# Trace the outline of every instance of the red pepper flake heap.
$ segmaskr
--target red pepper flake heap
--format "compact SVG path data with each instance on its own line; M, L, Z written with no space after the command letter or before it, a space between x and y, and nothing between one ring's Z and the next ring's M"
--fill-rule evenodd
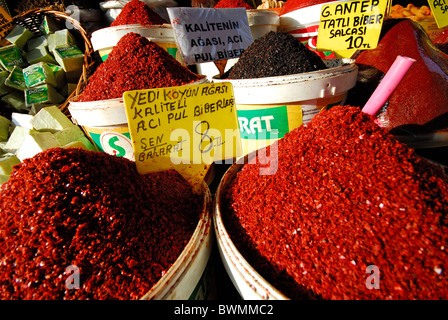
M448 180L440 167L416 155L414 151L396 140L382 128L376 125L373 118L361 112L359 108L348 106L337 106L319 113L311 122L292 131L278 142L278 170L273 175L259 175L265 159L260 159L259 164L245 164L223 196L223 219L234 242L252 265L266 278L292 298L347 299L448 299Z
M216 8L234 8L243 7L249 10L253 9L254 8L250 5L244 0L221 0L213 7Z
M193 193L189 184L174 170L144 175L138 174L134 163L122 157L117 157L101 152L93 152L75 148L55 148L43 152L17 166L8 182L0 187L0 298L6 299L139 299L158 281L180 254L193 234L202 210L202 198ZM66 285L71 281L65 271L69 266L79 268L79 290Z
M143 2L139 0L132 0L122 7L120 14L116 18L111 24L110 26L114 26L134 24L149 25L159 25L167 23L165 20L150 8Z
M155 43L136 33L129 33L121 38L108 57L104 62L100 64L94 73L90 78L78 101L94 101L110 99L121 98L125 91L158 88L185 85L200 80L201 76L197 75L181 64L175 59L165 50Z

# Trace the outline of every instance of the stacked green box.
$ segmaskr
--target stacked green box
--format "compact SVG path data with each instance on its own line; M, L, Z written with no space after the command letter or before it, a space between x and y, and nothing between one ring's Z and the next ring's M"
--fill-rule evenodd
M57 92L55 88L47 84L36 86L37 87L27 88L25 91L25 101L26 105L30 107L35 104L59 104L64 101L64 97Z
M24 93L23 91L13 90L13 91L7 94L0 99L7 104L16 111L19 112L25 112L25 113L29 111L29 108L26 106L25 101Z
M9 133L11 122L9 119L0 115L0 141L7 141L8 137L9 137Z
M23 69L17 66L14 66L13 70L11 71L9 75L6 79L4 83L5 85L14 89L22 91L26 89L26 85L25 80L23 73Z
M83 69L84 55L79 49L72 33L58 22L48 16L44 16L39 32L35 34L25 27L18 25L14 26L6 36L8 44L0 48L0 101L2 105L7 105L8 111L33 115L37 115L39 111L46 107L59 105L75 90Z
M4 70L5 71L0 71L0 96L3 96L9 93L14 90L12 88L5 85L5 82L9 75L9 72Z
M23 26L18 24L14 26L12 30L6 35L5 39L9 41L10 43L15 45L18 49L23 49L28 40L33 37L33 33L30 30Z
M16 45L12 44L13 45L3 46L5 47L0 47L0 65L4 71L5 70L12 71L12 70L15 66L23 67L26 65L26 61L22 53Z
M42 47L47 47L48 49L48 41L46 36L42 35L31 39L28 41L27 46L28 51Z
M23 69L22 73L25 81L26 87L33 87L44 84L49 84L55 86L57 85L55 74L52 68L47 63L43 62L39 62L39 63L31 65Z

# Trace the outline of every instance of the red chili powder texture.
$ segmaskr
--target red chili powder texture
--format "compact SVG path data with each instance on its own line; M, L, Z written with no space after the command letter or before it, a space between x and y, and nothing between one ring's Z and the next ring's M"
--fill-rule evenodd
M411 132L418 133L422 131L431 132L448 127L448 56L435 48L427 34L419 23L410 19L391 19L382 27L387 30L380 40L376 49L363 51L356 59L356 65L372 66L384 73L388 71L398 55L409 57L416 60L399 84L390 97L386 105L377 115L383 126L393 133L401 135Z
M182 65L165 50L155 43L136 33L129 33L122 37L105 61L101 63L90 78L84 90L81 94L78 100L83 102L119 98L122 96L125 91L166 87L184 85L201 79L201 77Z
M115 26L132 24L151 25L160 25L168 22L151 9L143 2L139 0L132 0L122 7L120 14L116 18L111 24L110 26Z
M136 170L135 163L121 157L111 156L106 153L86 151L78 148L55 148L43 152L15 167L11 177L0 189L0 299L139 299L159 280L183 250L193 233L202 210L202 198L194 195L188 183L176 171L166 171L154 174L140 175ZM66 282L71 273L65 275L65 269L71 265L79 268L80 289L67 289Z
M448 299L448 218L448 180L439 167L417 156L414 152L374 123L373 118L361 112L359 108L347 106L336 106L319 114L310 122L292 131L278 142L278 168L276 174L260 175L260 169L267 159L260 160L258 164L245 164L222 196L223 219L234 243L259 272L291 298L348 299Z
M249 10L253 9L253 7L243 0L221 0L213 7L216 8L234 8L243 7Z

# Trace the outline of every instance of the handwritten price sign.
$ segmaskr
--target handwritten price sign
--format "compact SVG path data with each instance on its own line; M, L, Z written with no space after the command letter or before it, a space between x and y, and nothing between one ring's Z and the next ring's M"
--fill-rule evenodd
M8 34L10 30L12 18L1 5L0 7L0 45L4 46L10 44L8 41L3 38Z
M430 7L436 21L438 28L442 28L448 25L448 4L446 0L432 0L434 1L429 0L428 3Z
M137 169L141 174L163 170L174 169L180 173L194 186L200 186L211 164L216 161L235 158L240 156L242 152L232 85L226 81L222 83L189 85L154 89L127 91L123 95L131 138L132 139Z
M247 47L253 42L253 39L248 22L246 10L243 8L224 8L220 9L208 8L167 8L178 46L187 65L215 61L219 61L236 58L239 58Z
M357 50L363 50L376 48L384 19L387 4L387 0L357 0L338 3L330 3L322 6L317 42L317 50L322 51L334 51L336 55L343 57L349 57Z

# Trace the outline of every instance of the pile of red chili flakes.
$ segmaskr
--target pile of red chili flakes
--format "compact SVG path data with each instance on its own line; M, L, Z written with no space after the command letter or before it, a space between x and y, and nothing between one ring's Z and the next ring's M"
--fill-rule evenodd
M85 102L121 98L126 91L167 87L185 85L200 80L201 76L192 72L180 63L165 50L157 44L138 34L131 32L122 37L118 42L105 61L101 63L90 78L78 101Z
M143 1L137 0L132 0L124 5L120 13L116 18L111 24L110 26L116 26L133 24L150 25L159 25L167 23L165 20L150 8Z
M266 167L267 159L244 165L223 196L223 220L235 244L252 265L269 281L292 299L448 299L448 179L441 168L417 156L414 151L396 140L357 107L336 106L319 114L310 122L292 131L278 142L277 172L270 175L259 175L260 167Z
M0 299L139 299L159 280L180 254L193 234L202 210L203 198L193 193L189 184L175 170L143 175L138 174L134 162L102 152L85 151L79 148L55 148L43 152L17 166L8 182L0 187ZM66 284L73 280L65 272L69 266L71 271L78 267L80 289Z

